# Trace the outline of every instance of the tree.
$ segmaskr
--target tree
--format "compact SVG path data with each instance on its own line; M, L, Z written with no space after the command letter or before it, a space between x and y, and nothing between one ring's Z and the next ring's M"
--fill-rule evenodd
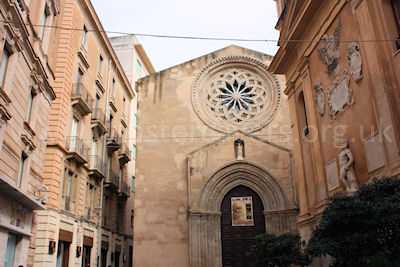
M272 234L268 234L258 235L256 238L256 244L252 246L249 255L253 257L254 261L252 266L257 267L271 267L280 266L278 267L290 266L290 264L294 264L303 266L309 263L309 262L305 255L302 253L301 249L300 236L288 233L280 236L276 236Z
M374 179L373 183L363 185L355 194L351 196L343 193L336 194L330 199L330 203L324 212L321 221L313 233L307 247L307 252L312 258L324 255L329 255L335 258L337 266L400 266L400 180L397 178L383 178L381 179Z

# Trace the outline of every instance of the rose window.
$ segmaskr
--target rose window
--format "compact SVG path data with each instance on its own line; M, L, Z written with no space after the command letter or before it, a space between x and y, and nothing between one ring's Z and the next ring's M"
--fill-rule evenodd
M202 73L199 78L203 78L198 84L194 83L193 97L193 101L195 108L201 119L214 129L228 133L237 130L241 130L247 132L252 132L265 126L272 118L279 105L280 94L276 79L270 74L266 70L260 71L256 69L246 68L239 66L234 66L229 68L225 66L221 70L213 71L211 75Z

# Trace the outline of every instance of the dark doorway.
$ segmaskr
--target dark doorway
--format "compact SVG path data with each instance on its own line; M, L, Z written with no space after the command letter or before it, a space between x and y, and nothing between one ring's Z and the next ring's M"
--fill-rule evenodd
M120 263L120 253L121 252L117 251L115 253L115 267L119 267Z
M238 186L227 193L222 202L221 207L221 231L222 249L223 267L248 267L251 263L251 257L245 255L254 243L254 237L257 235L266 233L264 214L264 208L261 200L257 193L245 186ZM232 214L232 206L234 210Z
M82 257L83 255L82 263L82 267L90 267L90 261L91 251L91 247L89 246L84 246L83 248L83 252Z
M101 267L106 267L107 265L107 254L108 250L106 249L101 249Z
M69 265L69 261L70 243L68 242L59 240L57 253L57 257L56 266L59 267L68 267Z

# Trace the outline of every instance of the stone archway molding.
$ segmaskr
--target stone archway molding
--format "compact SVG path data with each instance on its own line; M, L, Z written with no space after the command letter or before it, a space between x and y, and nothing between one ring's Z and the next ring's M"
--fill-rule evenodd
M244 161L230 163L223 167L212 175L204 187L197 202L189 211L190 262L190 266L195 267L218 267L222 266L222 251L221 242L220 219L221 214L220 209L221 204L224 197L230 190L237 186L242 185L252 189L259 195L263 203L266 226L266 231L271 233L280 234L286 232L295 231L296 226L297 208L293 207L289 207L289 201L282 187L272 175L266 170L253 163Z

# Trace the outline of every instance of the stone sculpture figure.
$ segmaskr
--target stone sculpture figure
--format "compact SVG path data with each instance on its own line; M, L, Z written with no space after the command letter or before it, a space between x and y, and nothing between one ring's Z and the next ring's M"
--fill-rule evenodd
M363 78L362 69L362 62L363 64L362 57L361 57L359 44L355 42L351 42L347 47L348 65L349 63L350 72L352 75L353 79L357 82L358 82Z
M324 34L321 39L324 43L323 47L318 50L318 54L320 59L327 67L327 71L330 78L333 79L338 75L339 71L339 62L340 54L339 50L340 38L342 27L341 21L339 18L339 23L334 32L331 36Z
M237 160L242 160L244 159L243 150L243 144L241 143L237 143Z
M339 160L340 174L339 178L345 186L346 188L346 192L349 194L354 194L358 189L358 184L354 169L354 160L353 155L351 151L348 147L348 141L344 139L341 146L342 150L339 155Z

